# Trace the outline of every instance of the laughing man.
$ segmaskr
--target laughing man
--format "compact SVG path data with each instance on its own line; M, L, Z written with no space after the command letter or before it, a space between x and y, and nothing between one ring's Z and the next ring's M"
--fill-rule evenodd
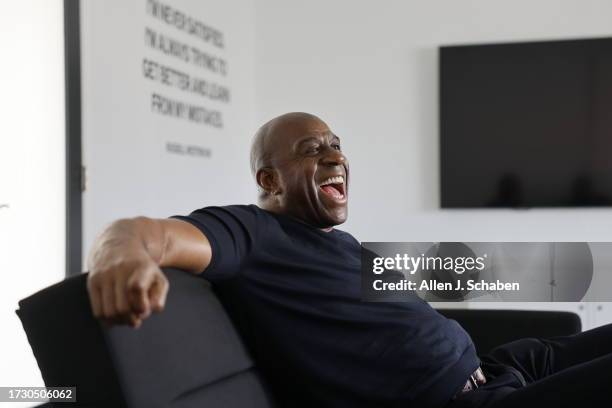
M612 325L573 336L553 339L525 339L501 346L480 360L468 334L457 323L442 316L423 301L398 303L361 301L360 244L350 234L334 228L347 220L349 167L338 136L318 117L304 113L290 113L273 119L260 128L253 141L250 164L259 189L258 205L238 205L202 208L188 215L165 219L135 218L116 221L98 237L90 254L88 286L93 313L109 323L137 326L151 313L163 310L168 284L161 267L175 267L209 279L283 407L481 407L578 406L612 399Z

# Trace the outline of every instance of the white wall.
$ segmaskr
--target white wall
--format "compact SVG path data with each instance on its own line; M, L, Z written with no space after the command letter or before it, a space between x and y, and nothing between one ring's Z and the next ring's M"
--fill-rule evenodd
M612 2L588 0L491 1L487 0L444 1L440 0L383 1L315 0L304 2L273 0L256 0L256 53L257 119L259 123L283 112L297 110L319 114L340 136L351 163L351 190L349 222L343 227L362 241L612 241L612 210L438 210L438 134L437 115L438 93L437 47L443 45L611 36Z
M83 0L82 5L83 146L84 163L87 168L87 189L84 194L84 256L88 251L95 236L114 219L142 215L161 217L187 213L203 206L249 202L254 196L248 161L249 140L255 129L253 117L254 79L254 10L252 0L210 1L160 0L164 3L222 32L224 37L223 48L189 34L150 15L147 11L148 0L129 1L115 0ZM145 58L206 80L230 87L230 103L214 100L143 77L143 62ZM225 76L163 53L145 45L145 26L211 55L223 58L228 64L228 72ZM151 93L223 112L224 128L218 128L151 112ZM212 150L211 157L175 154L167 151L166 142Z
M586 37L612 35L607 16L612 10L612 3L605 1L556 0L501 2L478 0L456 2L442 1L334 1L288 2L272 0L244 0L199 2L171 0L165 2L195 15L225 32L236 115L226 130L218 134L167 118L151 116L144 98L152 86L139 73L142 56L153 54L143 46L142 29L149 22L144 12L146 1L83 1L83 80L84 160L88 168L89 189L85 194L85 251L97 232L113 219L138 214L165 216L205 205L255 201L247 160L249 140L256 127L277 114L298 109L319 114L340 134L351 163L351 197L349 222L343 227L362 240L438 241L443 240L484 241L587 241L612 240L612 232L603 221L612 217L612 210L438 210L437 46L441 45ZM220 152L212 160L178 159L163 153L163 143L169 133L196 142L204 140ZM171 57L157 59L177 65ZM152 164L141 157L161 159ZM373 210L378 211L375 223L371 215ZM194 187L193 179L203 182Z
M63 2L59 0L22 0L4 3L0 15L0 48L3 54L0 66L0 110L3 114L0 123L0 271L2 278L0 290L0 386L43 386L42 379L24 331L15 313L19 300L63 278L65 273L65 164ZM1 406L32 406L32 403L18 404L5 403Z

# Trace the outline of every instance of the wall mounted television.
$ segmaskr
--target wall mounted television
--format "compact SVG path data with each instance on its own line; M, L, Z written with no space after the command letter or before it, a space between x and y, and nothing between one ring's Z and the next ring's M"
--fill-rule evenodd
M512 207L517 208L544 207L591 207L612 205L612 38L440 47L440 168L442 208Z

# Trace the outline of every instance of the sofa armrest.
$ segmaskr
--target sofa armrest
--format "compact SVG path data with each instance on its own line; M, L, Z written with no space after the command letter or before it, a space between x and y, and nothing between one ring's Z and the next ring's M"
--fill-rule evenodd
M36 359L46 386L77 386L77 400L79 404L95 404L112 407L127 408L104 336L102 327L92 314L86 287L86 273L63 280L20 301L19 308L16 312L20 319Z

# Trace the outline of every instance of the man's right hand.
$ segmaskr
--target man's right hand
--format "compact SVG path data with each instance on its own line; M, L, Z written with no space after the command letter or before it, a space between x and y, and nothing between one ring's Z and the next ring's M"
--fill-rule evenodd
M211 254L209 241L197 228L186 222L174 219L154 219L139 217L139 218L119 220L109 226L96 240L89 255L88 264L89 274L87 284L91 305L94 316L109 324L127 324L133 327L139 327L144 319L154 312L160 312L164 308L169 285L160 267L174 267L195 273L203 271L210 262Z

